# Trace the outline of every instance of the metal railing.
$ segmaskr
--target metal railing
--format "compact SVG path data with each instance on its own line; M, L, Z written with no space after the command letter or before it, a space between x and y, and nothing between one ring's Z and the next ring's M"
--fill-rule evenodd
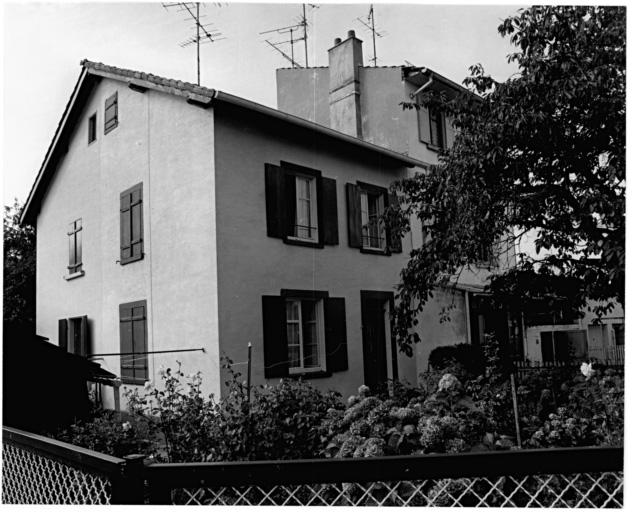
M143 456L132 456L124 459L120 459L20 430L3 426L2 475L2 504L99 504L144 503Z
M378 506L477 506L621 508L623 504L623 448L570 448L563 449L383 457L378 458L256 462L177 464L158 464L148 467L146 472L150 504L257 505Z
M589 357L597 359L607 364L616 365L623 365L625 360L625 353L623 344L611 347L589 347L588 352Z

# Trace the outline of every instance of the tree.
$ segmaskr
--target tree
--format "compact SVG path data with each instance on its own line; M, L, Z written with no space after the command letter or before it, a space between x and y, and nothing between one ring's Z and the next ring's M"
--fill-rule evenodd
M35 334L35 287L36 247L35 230L30 226L20 226L20 218L23 207L16 198L14 206L4 206L4 283L3 306L3 329L6 340L6 335L27 334Z
M438 109L451 119L457 135L452 148L440 152L439 163L421 174L392 184L401 194L399 205L385 212L385 220L394 237L410 231L410 217L415 214L422 222L429 237L423 246L412 251L407 267L402 271L394 317L400 348L410 355L419 337L413 330L421 310L437 285L453 286L463 269L481 261L488 245L498 254L517 246L523 236L535 236L536 255L521 251L508 269L491 275L489 291L502 301L521 307L543 296L581 308L588 298L603 301L596 311L600 314L624 298L625 240L625 108L626 12L624 7L589 7L545 6L521 10L497 28L502 37L509 35L518 51L507 58L519 65L519 73L501 84L485 74L480 64L472 67L464 83L470 90L452 97L427 93L420 101L426 107ZM416 108L417 104L405 104L405 108ZM568 288L569 296L560 293Z

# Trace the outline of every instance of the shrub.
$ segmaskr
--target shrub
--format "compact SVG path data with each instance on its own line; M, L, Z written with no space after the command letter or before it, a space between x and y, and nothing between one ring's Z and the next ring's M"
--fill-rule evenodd
M431 368L437 370L443 370L453 363L459 364L468 372L476 375L484 372L486 362L481 347L465 343L454 345L440 346L433 349L428 356L428 361Z

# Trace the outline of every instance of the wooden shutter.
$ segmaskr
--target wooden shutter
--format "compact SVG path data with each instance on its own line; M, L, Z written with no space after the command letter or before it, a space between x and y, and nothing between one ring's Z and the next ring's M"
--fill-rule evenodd
M81 317L80 336L79 347L75 347L75 353L82 356L87 356L90 352L89 335L88 320L87 316Z
M58 343L59 347L66 351L67 351L68 347L68 323L67 319L60 319L58 323Z
M263 330L264 354L264 374L266 378L287 377L289 373L287 337L286 310L285 298L280 296L262 296Z
M71 222L70 225L68 234L69 236L69 262L68 269L70 273L74 273L76 270L76 226L75 222Z
M134 378L134 366L133 364L134 356L124 354L133 354L132 308L125 305L120 305L120 342L121 362L121 378Z
M449 119L444 116L445 136L445 144L448 149L453 146L454 140L456 133Z
M118 122L118 113L117 96L117 92L105 101L105 118L104 133L106 134L117 126Z
M133 347L133 353L135 354L133 363L134 369L134 375L135 379L148 380L148 366L147 355L140 353L147 352L146 337L146 307L143 305L132 308L133 318L132 325Z
M324 244L329 245L338 245L339 241L338 232L338 218L337 203L336 180L328 178L322 178L322 208L324 220L323 224L324 228L323 232Z
M346 187L347 197L347 208L349 237L349 246L360 248L362 247L362 227L361 220L360 197L360 193L359 188L355 185L347 183Z
M326 298L324 302L325 328L325 340L326 360L327 370L333 372L347 370L348 366L347 340L346 327L345 298Z
M284 177L283 170L278 166L270 164L265 164L265 176L266 208L267 236L283 239L286 233L285 192Z
M431 143L430 126L430 122L429 113L428 109L423 106L419 106L417 110L418 115L419 133L419 138L421 142Z
M120 263L123 264L142 259L143 255L143 203L142 192L143 184L141 183L121 193L120 200Z
M392 237L389 230L386 230L386 236L387 246L392 253L402 253L402 243L400 237ZM394 194L387 194L388 202L388 206L392 207L397 206L398 202L398 197Z

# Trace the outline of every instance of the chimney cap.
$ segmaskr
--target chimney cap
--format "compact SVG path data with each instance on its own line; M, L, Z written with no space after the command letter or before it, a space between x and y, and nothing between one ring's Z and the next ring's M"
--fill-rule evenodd
M348 33L348 38L355 37L356 37L355 32L354 30L349 30Z
M335 38L334 41L334 46L335 46L341 43L342 42L341 38Z

